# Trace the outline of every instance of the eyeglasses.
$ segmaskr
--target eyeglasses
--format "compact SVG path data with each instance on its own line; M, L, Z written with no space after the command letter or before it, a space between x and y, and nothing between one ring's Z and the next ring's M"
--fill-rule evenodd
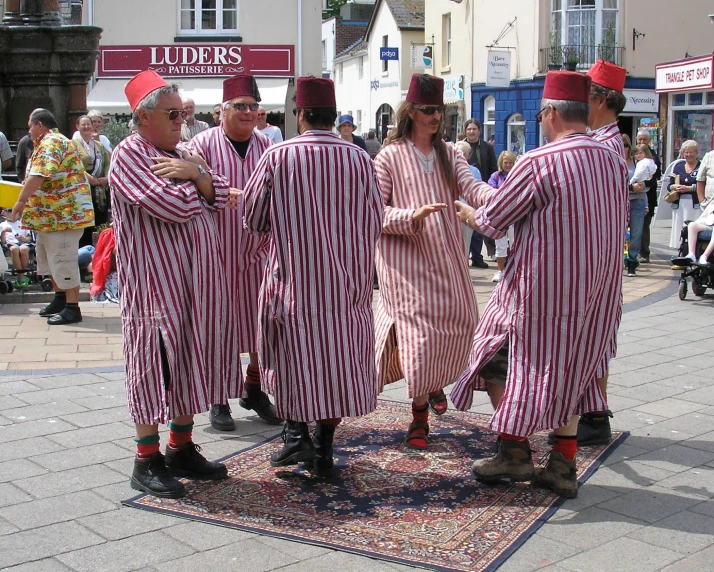
M536 115L535 118L538 123L541 123L542 121L542 114L547 110L549 106L546 106L540 110Z
M297 116L299 109L300 108L293 108L292 112L294 116Z
M266 113L258 113L258 117L262 117L266 116Z
M185 120L188 116L188 112L184 110L173 109L169 110L156 109L156 111L159 111L168 115L169 120L174 121L180 116Z
M248 103L250 104L242 103L233 103L232 106L236 111L244 112L247 108L251 111L257 111L259 107L259 103Z
M417 110L420 111L426 115L432 115L436 113L437 112L441 113L440 114L444 112L444 107L442 106L427 106L425 107L416 107Z

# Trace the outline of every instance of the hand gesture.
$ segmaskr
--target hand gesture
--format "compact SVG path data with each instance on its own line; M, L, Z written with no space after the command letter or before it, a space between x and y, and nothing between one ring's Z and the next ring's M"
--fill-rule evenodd
M200 154L190 152L182 151L182 159L204 167L204 169L209 170L209 166Z
M152 158L157 164L151 166L150 170L156 175L164 178L186 180L193 180L197 179L200 173L196 162L182 159L176 159L160 156Z
M472 207L467 204L457 200L455 204L457 211L457 216L460 221L468 226L471 226L469 222L472 215L475 211Z
M15 222L21 219L22 214L26 205L25 201L17 201L14 206L11 212L6 218L10 222Z
M229 198L226 204L227 207L233 209L237 209L239 204L239 198L243 193L243 191L235 188L229 188Z
M413 216L413 221L418 222L424 219L433 213L440 211L448 207L443 203L437 203L433 204L425 205L415 210Z

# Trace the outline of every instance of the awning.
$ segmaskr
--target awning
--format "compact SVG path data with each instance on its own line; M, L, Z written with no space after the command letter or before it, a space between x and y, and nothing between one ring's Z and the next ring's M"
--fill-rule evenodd
M130 109L123 91L128 79L99 79L89 94L87 100L87 109L96 109L106 114L130 114ZM182 97L194 99L197 113L209 113L215 105L222 102L222 83L224 78L214 78L176 79L168 78L167 81L180 84ZM288 84L288 78L256 78L261 96L261 105L268 111L281 112L285 111Z

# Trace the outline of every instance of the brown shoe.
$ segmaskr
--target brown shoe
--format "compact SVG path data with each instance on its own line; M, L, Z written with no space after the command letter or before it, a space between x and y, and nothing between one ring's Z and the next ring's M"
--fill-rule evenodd
M560 452L554 451L550 451L547 467L538 469L532 482L534 486L550 489L560 496L567 498L576 498L578 493L578 486L576 466L576 460L567 461Z
M532 452L527 441L523 443L510 440L502 440L499 436L499 451L495 456L475 461L472 466L472 472L478 481L490 483L506 479L513 481L528 481L534 477L534 466L531 454Z

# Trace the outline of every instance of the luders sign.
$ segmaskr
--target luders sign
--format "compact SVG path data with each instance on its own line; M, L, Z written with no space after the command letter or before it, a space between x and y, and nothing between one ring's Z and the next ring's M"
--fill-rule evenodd
M259 76L294 77L294 45L230 45L178 45L156 46L145 45L129 46L100 46L97 78L128 78L144 70L151 69L166 77L204 77L227 76L243 73Z

